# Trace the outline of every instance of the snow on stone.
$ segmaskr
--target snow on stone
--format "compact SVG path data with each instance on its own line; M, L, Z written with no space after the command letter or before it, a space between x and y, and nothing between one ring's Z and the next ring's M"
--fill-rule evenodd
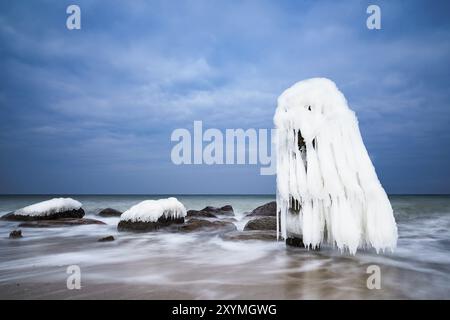
M337 246L342 251L347 250L354 255L359 247L373 247L377 251L396 248L397 228L391 205L385 191L379 181L362 139L355 114L348 106L344 96L332 81L324 78L314 78L298 82L279 96L274 121L277 132L277 213L280 223L277 229L283 238L296 235L301 236L306 247L315 248L325 241Z
M66 211L77 210L81 208L82 204L79 202L71 198L53 198L53 199L41 202L25 207L14 212L15 215L28 216L46 216Z
M120 221L143 222L156 222L159 218L164 216L165 218L174 219L181 218L186 216L186 210L183 204L173 197L165 199L153 200L149 200L143 201L132 207L123 213L120 217Z

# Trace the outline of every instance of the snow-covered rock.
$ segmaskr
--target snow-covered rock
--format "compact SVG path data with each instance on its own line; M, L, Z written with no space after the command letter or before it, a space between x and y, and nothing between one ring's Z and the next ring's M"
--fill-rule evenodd
M154 230L176 223L184 223L184 218L186 215L186 210L183 204L175 198L171 197L171 198L155 200L148 200L141 202L124 212L120 217L120 221L118 227L119 230L124 230L145 231Z
M0 218L3 220L14 220L18 221L39 220L50 220L64 218L82 218L85 213L80 202L70 198L55 198L50 200L44 201L28 206L5 215Z
M280 217L281 236L286 239L292 236L302 238L305 246L315 248L325 241L337 246L341 250L347 250L354 255L360 247L373 247L377 251L395 248L397 240L397 228L390 202L378 178L362 139L355 113L350 109L344 96L338 89L333 81L323 78L314 78L298 82L282 93L278 100L274 121L277 132L277 213Z

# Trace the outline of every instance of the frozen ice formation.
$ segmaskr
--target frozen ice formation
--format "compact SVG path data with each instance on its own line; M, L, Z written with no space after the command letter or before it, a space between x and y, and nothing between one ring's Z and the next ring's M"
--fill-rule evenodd
M378 178L362 139L355 113L350 109L344 96L338 89L333 81L323 78L313 78L296 83L281 94L275 114L274 121L277 132L276 144L277 152L277 230L283 238L299 236L303 238L304 245L309 248L315 248L325 241L335 245L342 251L347 250L354 255L359 247L374 247L377 252L395 248L397 240L397 228L390 202Z
M123 213L120 217L120 221L143 222L157 222L161 218L169 220L183 218L186 216L186 210L183 204L173 197L165 199L153 200L149 200L143 201L132 207Z
M20 216L48 216L67 211L76 210L80 209L82 205L81 203L71 198L53 198L53 199L37 203L23 208L15 211L13 215Z

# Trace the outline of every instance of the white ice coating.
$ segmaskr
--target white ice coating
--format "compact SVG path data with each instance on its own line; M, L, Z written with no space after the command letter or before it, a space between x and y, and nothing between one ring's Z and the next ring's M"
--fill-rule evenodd
M362 139L355 114L348 106L345 97L338 89L333 81L323 78L314 78L298 82L279 96L274 121L277 132L277 220L280 224L277 229L283 238L296 235L301 236L306 247L318 247L323 241L337 246L342 251L347 250L354 255L359 247L374 247L377 252L395 248L397 240L397 228L392 208L386 193L379 181Z
M186 215L186 210L183 204L173 197L165 199L153 200L149 200L143 201L135 205L123 213L120 217L120 221L145 222L156 222L159 218L163 216L167 218L175 219L187 216Z
M45 216L66 211L74 210L78 210L82 205L81 203L71 198L53 198L53 199L41 202L25 207L14 212L15 215L28 216Z

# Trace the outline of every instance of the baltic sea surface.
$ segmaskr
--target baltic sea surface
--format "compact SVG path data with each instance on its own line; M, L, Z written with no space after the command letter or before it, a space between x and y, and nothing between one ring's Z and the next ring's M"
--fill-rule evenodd
M69 196L82 202L87 217L102 220L107 225L92 225L52 228L21 228L24 238L14 240L7 237L17 226L16 222L0 221L0 299L323 299L409 299L450 298L450 196L390 196L399 230L398 246L394 253L377 254L371 250L359 250L355 256L340 252L329 246L322 247L320 251L309 251L303 248L286 247L283 241L230 241L204 232L182 233L160 231L144 233L117 232L118 218L101 218L97 214L101 209L109 207L123 211L143 200L160 198L163 196L74 195ZM200 209L209 205L214 206L233 205L237 228L242 229L248 220L244 214L260 205L274 200L274 196L234 195L214 196L210 195L176 196L188 209ZM0 196L0 215L40 201L49 199L55 196ZM67 268L72 265L79 265L81 273L81 289L68 290L67 285ZM367 289L367 268L372 265L380 267L381 289ZM101 243L98 239L112 234L117 240Z

